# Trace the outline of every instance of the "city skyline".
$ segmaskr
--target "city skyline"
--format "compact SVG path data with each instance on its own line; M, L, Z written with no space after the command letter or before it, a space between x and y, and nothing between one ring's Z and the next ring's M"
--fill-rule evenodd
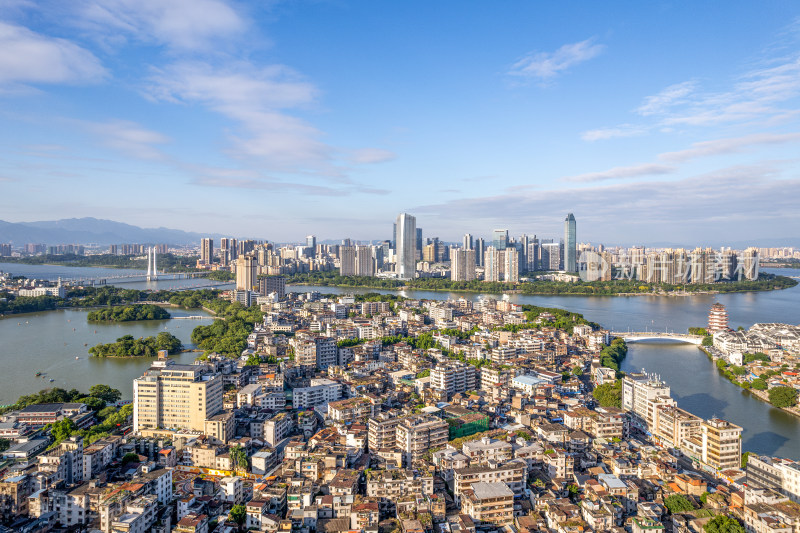
M13 222L92 216L148 227L163 226L203 233L259 236L286 243L315 232L323 240L346 236L360 240L379 239L391 229L374 233L398 212L413 213L420 227L431 228L444 240L456 241L466 232L483 235L495 228L507 228L511 234L560 235L564 213L573 212L582 221L581 242L716 242L796 235L800 229L798 167L800 71L800 7L791 3L708 7L675 4L630 5L623 9L516 3L501 8L457 3L377 5L365 2L269 4L205 0L198 4L116 0L101 3L5 2L0 24L0 109L7 126L0 135L0 195L10 199L1 218Z

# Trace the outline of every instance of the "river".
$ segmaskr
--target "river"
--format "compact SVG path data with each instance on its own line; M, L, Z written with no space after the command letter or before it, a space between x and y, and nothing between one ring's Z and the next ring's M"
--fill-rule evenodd
M6 370L0 377L0 403L12 403L18 396L49 385L48 381L32 377L36 371L48 372L60 387L86 389L94 383L106 383L120 389L127 399L131 394L131 380L150 364L148 360L87 360L83 343L109 342L126 333L136 336L151 335L165 327L187 344L192 327L204 322L184 320L102 326L86 325L85 311L68 310L13 316L0 321L0 362ZM704 354L694 345L658 342L649 344L631 344L622 368L626 371L646 370L660 374L670 385L678 405L702 417L720 416L744 427L743 442L744 450L800 459L800 420L757 399L723 378ZM718 301L727 307L732 327L748 327L757 322L780 322L800 324L800 285L790 289L778 291L709 295L673 296L528 296L513 294L506 297L513 302L568 309L613 330L686 332L688 326L705 326L710 305ZM89 276L103 270L119 273L120 269L7 264L0 263L0 270L43 279ZM397 291L294 285L287 289L296 292L314 291L336 294L376 292L431 299L499 297L495 295L429 291ZM189 288L206 279L120 284L124 287L143 289ZM800 275L800 269L774 269L767 272L795 276ZM190 361L194 355L182 354L178 360Z
M153 358L98 358L89 356L88 348L97 344L113 342L126 333L135 337L153 336L165 330L180 339L186 348L192 348L190 337L193 328L198 325L211 323L213 319L204 311L168 308L172 316L203 315L206 319L176 319L107 324L87 322L88 309L68 309L8 316L0 321L0 404L13 404L19 396L55 386L68 389L76 388L84 392L92 385L100 383L107 384L121 391L124 399L132 399L132 379L140 375L152 362ZM172 357L179 362L190 363L199 354L187 352ZM43 372L42 377L36 377L35 372Z

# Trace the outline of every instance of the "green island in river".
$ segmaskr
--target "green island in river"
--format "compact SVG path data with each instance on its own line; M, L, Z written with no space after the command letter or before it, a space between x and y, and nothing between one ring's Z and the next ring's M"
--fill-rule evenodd
M171 314L161 307L151 304L134 304L125 306L115 306L94 310L88 313L87 320L91 322L122 322L152 320L161 320L171 318Z
M170 354L175 354L180 352L183 348L180 339L167 332L160 332L157 336L153 336L137 339L130 335L125 335L117 339L116 343L99 344L89 349L89 354L98 357L156 357L159 350L165 350Z
M443 278L417 278L409 280L339 275L338 270L316 271L295 274L287 277L287 284L293 284L397 290L403 289L490 293L503 293L512 292L527 295L595 295L600 296L623 295L640 295L651 294L662 295L694 293L717 293L763 291L790 288L797 285L798 281L788 277L765 273L761 273L757 280L721 281L715 283L681 284L650 283L627 279L588 282L577 279L573 282L536 280L515 283L497 282L487 282L479 280L465 281L454 281Z

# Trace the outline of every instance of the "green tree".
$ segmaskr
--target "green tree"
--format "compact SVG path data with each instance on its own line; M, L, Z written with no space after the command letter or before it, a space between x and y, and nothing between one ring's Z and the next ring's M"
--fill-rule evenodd
M704 525L703 528L706 533L745 533L745 530L737 520L727 515L718 515Z
M241 505L234 505L231 509L228 516L230 520L237 524L238 529L241 531L242 527L245 522L247 517L246 510L245 506Z
M89 388L89 395L102 400L107 403L115 403L121 399L121 393L119 390L103 384L96 384Z
M123 466L128 464L129 463L134 462L138 462L139 461L139 457L137 454L133 453L126 453L123 457L121 461L121 462Z
M251 354L248 358L246 362L246 366L259 366L261 361L260 360L259 356L255 354Z
M759 390L766 390L767 388L767 384L764 380L760 378L755 378L751 383L751 385L752 389Z
M702 339L701 344L702 346L707 347L713 346L713 337L711 336L706 336Z
M621 380L617 380L614 384L607 383L596 387L591 394L599 404L604 407L621 407Z
M53 445L57 444L70 437L74 433L77 428L73 420L69 418L66 418L51 424L51 436L54 440Z
M583 372L582 368L576 365L572 369L572 374L576 376L582 376Z
M248 468L248 458L247 454L245 450L242 446L234 446L230 448L229 453L234 471L247 470Z
M694 510L694 506L683 494L674 494L666 497L664 500L664 504L671 514Z
M741 459L741 468L744 469L746 468L749 456L752 452L748 451L746 451L742 454Z
M417 373L415 377L418 379L430 376L430 369L425 369Z
M778 386L780 387L775 387L769 390L769 400L772 405L776 407L793 407L797 402L798 391L792 387Z

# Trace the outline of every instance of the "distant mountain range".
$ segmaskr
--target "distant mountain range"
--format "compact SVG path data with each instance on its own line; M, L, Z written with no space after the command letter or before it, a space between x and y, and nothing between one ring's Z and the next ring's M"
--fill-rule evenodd
M145 228L109 220L86 217L48 221L26 222L15 223L0 221L0 243L10 243L17 247L29 243L44 243L48 245L67 244L95 244L102 245L132 243L160 243L174 245L199 244L201 237L219 238L223 235L211 234L202 234L161 227L157 228Z

